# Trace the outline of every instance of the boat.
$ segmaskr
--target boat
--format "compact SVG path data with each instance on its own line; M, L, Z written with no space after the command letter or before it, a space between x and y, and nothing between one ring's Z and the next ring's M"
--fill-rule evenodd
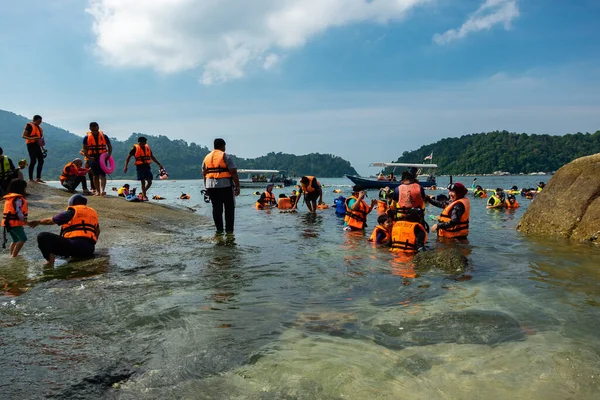
M276 185L287 186L292 186L297 184L296 180L287 177L286 171L282 170L250 169L237 169L241 188L265 188L267 184L272 183Z
M416 173L417 178L420 184L424 188L428 188L436 186L436 179L435 172L437 168L437 164L422 164L400 163L374 162L370 164L370 167L393 168L392 175L400 175L402 173L396 174L396 168L402 168L402 171L409 169ZM380 180L376 178L368 178L351 175L347 175L345 176L362 189L380 189L386 187L394 188L400 185L402 183L397 180Z

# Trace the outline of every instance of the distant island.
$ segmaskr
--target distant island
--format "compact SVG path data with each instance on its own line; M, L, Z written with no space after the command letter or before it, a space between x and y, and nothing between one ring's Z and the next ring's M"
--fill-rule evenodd
M579 157L600 153L600 130L593 133L579 133L560 136L514 133L503 130L490 132L465 135L458 138L446 138L432 144L425 145L414 151L406 151L395 161L403 163L421 163L427 157L433 154L433 162L438 165L438 174L452 175L469 174L492 174L501 171L512 174L527 174L543 172L548 173L555 171L564 165Z
M112 179L129 179L135 176L135 171L127 175L123 174L122 168L128 153L139 136L147 137L150 145L158 158L168 171L172 179L201 179L201 168L204 158L212 148L212 137L206 137L207 145L201 145L163 136L154 136L133 132L127 140L121 141L111 137L113 148L113 155L118 165ZM291 176L313 175L320 177L341 177L345 174L358 174L350 162L332 154L313 153L305 155L297 155L272 152L257 158L246 158L234 157L238 168L285 170ZM78 156L82 146L82 137L44 122L42 125L46 139L48 154L44 167L43 179L58 180L65 164ZM8 111L0 110L0 146L15 163L22 158L28 159L25 142L21 137L24 126L30 120Z

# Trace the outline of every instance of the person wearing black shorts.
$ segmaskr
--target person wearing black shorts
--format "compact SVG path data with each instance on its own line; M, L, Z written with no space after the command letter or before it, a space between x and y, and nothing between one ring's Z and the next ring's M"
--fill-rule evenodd
M154 161L162 169L163 167L153 154L147 142L147 138L143 137L138 137L138 143L133 146L126 159L125 163L124 172L127 173L129 161L131 157L134 157L137 174L137 178L141 183L142 188L141 199L143 201L148 201L147 192L150 187L151 187L153 179L153 174L151 170L151 162Z
M321 184L318 181L314 176L303 176L300 180L301 187L300 192L293 207L294 211L297 207L300 198L300 194L304 194L304 198L307 206L310 212L315 213L317 208L317 198L320 205L322 202L322 198L323 196Z

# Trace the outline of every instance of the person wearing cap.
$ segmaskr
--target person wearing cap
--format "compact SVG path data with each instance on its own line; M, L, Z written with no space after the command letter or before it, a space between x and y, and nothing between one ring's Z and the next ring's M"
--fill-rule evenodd
M494 193L488 200L486 208L489 209L497 209L504 208L505 206L506 195L503 189L501 188L497 188Z
M266 191L262 193L260 197L255 204L256 210L260 210L273 207L277 204L274 194L272 192L274 185L273 183L269 183L266 187Z
M100 234L100 230L98 216L96 212L93 208L87 206L87 198L79 194L75 194L69 199L67 210L56 215L54 217L31 221L27 224L33 229L39 225L58 225L62 227L59 235L47 232L40 233L37 237L38 246L44 258L47 260L46 265L53 266L55 261L56 256L87 258L92 256L95 250L96 243Z
M440 207L445 206L444 210L438 218L439 222L431 227L432 233L437 231L438 237L465 239L468 235L469 229L470 203L469 199L465 197L468 192L467 188L459 182L448 184L448 188L450 200L449 204L438 202L434 199L430 199L430 204Z
M318 181L314 176L302 176L300 180L300 187L299 194L296 199L293 209L296 209L300 198L302 193L307 206L307 207L311 213L316 213L317 205L317 198L318 200L318 204L321 204L323 195L321 184Z
M351 196L346 199L346 213L344 223L344 230L350 230L355 231L364 230L367 225L367 216L372 210L377 203L377 199L372 199L370 206L364 199L367 195L366 191L362 190L357 184L353 188L353 192Z
M66 164L63 169L60 179L61 185L71 192L75 192L76 188L81 184L82 186L83 194L87 195L91 194L87 187L87 183L86 176L90 168L83 168L83 163L81 159L75 158L74 160Z
M240 195L240 184L236 164L230 155L225 153L226 147L225 139L219 138L214 139L214 150L207 155L204 159L202 167L202 171L204 179L204 186L212 204L212 213L217 233L223 233L223 210L225 215L225 229L226 233L233 233L234 229L235 213L235 196Z
M127 173L129 161L131 157L134 157L137 174L137 178L141 183L142 192L140 201L148 201L147 192L152 184L153 178L153 174L151 170L151 164L153 160L160 167L158 168L163 169L163 167L155 157L147 143L147 138L140 136L137 144L134 144L126 159L124 169L124 173Z

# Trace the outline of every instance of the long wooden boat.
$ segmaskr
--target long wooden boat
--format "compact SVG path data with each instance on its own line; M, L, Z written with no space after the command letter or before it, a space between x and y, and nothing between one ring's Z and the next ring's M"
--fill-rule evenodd
M242 169L238 169L238 174L241 188L265 188L267 184L271 183L282 186L292 186L297 184L296 180L287 177L285 171L279 170Z
M380 189L386 187L395 188L401 184L400 179L401 172L396 174L396 168L402 168L402 171L407 170L413 170L417 177L421 186L425 188L429 188L436 185L436 179L435 172L437 168L437 164L422 164L400 163L393 163L378 162L369 164L372 167L389 168L393 168L392 175L396 176L397 175L396 180L383 180L375 178L368 178L350 175L345 176L362 189Z

